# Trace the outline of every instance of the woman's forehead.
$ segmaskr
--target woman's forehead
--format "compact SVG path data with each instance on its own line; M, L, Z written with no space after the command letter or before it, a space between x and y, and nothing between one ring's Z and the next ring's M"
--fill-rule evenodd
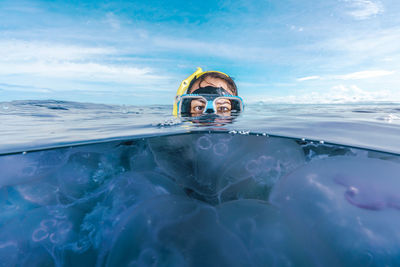
M220 104L229 103L230 103L230 100L225 98L218 98L216 101L216 103Z
M192 103L200 103L198 102L202 103L206 103L206 100L201 98L196 99L196 98L192 100Z
M219 78L211 77L207 76L204 80L200 81L199 80L194 83L190 91L192 92L197 89L201 87L211 86L216 87L221 87L227 91L231 94L233 94L233 93L229 88L228 83L224 80Z

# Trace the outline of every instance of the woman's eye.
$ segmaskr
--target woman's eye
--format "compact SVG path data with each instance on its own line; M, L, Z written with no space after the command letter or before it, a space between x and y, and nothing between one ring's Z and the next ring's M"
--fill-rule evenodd
M223 112L227 112L231 110L227 107L223 106L221 107L220 108L219 106L218 111Z
M194 109L196 111L203 111L204 109L204 107L202 106L195 106Z

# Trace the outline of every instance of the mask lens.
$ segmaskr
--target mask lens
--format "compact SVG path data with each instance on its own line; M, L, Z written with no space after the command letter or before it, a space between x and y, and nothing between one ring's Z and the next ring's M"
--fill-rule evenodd
M234 116L241 112L243 107L241 99L238 97L228 96L224 96L206 95L202 96L186 95L181 98L179 105L179 111L182 116L194 117L198 117L203 115L212 113L221 116Z
M186 116L193 116L191 117L197 116L201 116L205 110L207 105L207 101L202 97L183 97L181 101L181 106L180 111L181 109L181 115Z
M215 99L214 103L216 111L217 114L223 116L229 116L234 115L241 111L242 107L242 104L240 99L231 97L219 97Z

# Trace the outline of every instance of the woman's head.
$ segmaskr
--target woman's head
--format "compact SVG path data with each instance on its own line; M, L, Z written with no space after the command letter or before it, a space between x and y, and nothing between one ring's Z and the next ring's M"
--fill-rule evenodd
M205 87L209 86L216 87L220 87L224 89L233 95L234 95L238 96L237 87L235 83L232 78L222 73L218 72L207 72L205 73L199 77L192 80L188 87L187 94L193 93L193 92L201 87Z
M204 114L209 119L213 116L223 117L234 116L238 115L243 109L243 104L241 99L238 95L238 89L233 79L226 74L218 71L209 71L203 72L201 68L198 68L197 71L181 82L181 86L178 88L173 111L174 116L180 115L184 117L203 117Z

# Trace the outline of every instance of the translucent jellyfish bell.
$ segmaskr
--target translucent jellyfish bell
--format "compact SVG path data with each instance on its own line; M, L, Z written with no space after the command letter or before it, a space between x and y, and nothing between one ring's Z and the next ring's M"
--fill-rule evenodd
M54 150L16 154L3 156L0 157L0 188L4 186L19 184L38 179L55 171L67 161L69 156L69 149L57 149L59 150Z
M305 240L292 232L290 221L282 215L278 209L267 202L253 199L243 199L223 203L217 207L219 221L230 231L241 239L250 257L249 266L309 266L318 265L318 260L314 257L313 253L309 253L309 248L303 245Z
M300 146L292 140L277 138L268 138L248 135L244 136L217 133L211 134L195 134L170 136L152 139L148 141L158 165L163 171L189 191L195 197L211 203L216 203L239 198L256 198L267 199L270 188L282 176L301 165L304 161L304 154Z
M376 159L341 156L314 161L299 169L277 183L271 194L271 202L281 209L283 215L295 221L293 227L297 232L310 237L307 243L308 247L323 248L339 260L338 265L350 265L354 266L369 265L378 266L391 265L396 266L400 264L400 194L398 188L400 188L400 164Z
M139 207L126 212L123 220L115 227L115 231L112 236L112 248L106 260L105 266L147 265L162 266L243 266L249 263L250 259L240 239L218 222L216 209L204 203L183 197L164 195L141 203Z

